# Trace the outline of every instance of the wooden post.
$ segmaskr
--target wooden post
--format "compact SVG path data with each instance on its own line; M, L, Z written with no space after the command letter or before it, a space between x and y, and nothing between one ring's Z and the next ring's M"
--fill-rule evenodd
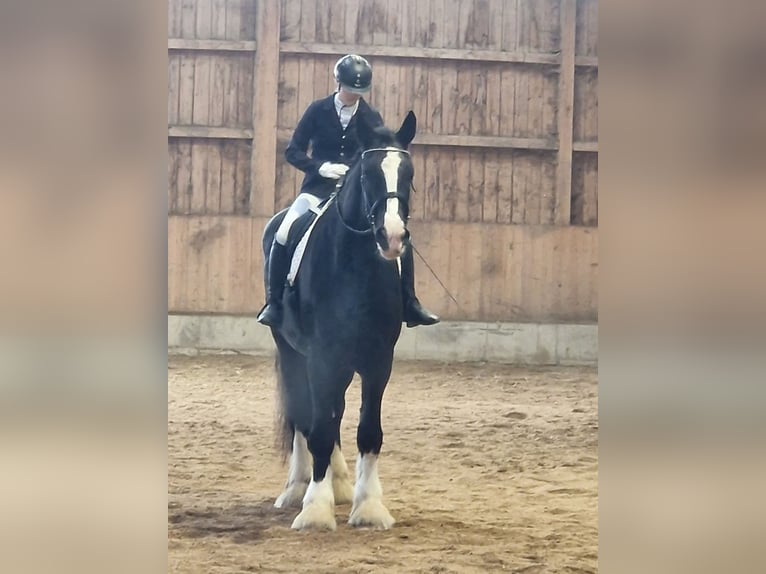
M562 0L560 11L561 62L560 66L558 104L558 152L556 174L555 214L555 224L560 225L569 225L571 210L573 131L574 84L575 76L575 43L576 21L576 0Z
M270 216L275 212L276 162L279 66L280 42L280 10L281 2L277 0L257 0L256 25L257 32L254 73L253 106L253 138L251 164L250 215Z

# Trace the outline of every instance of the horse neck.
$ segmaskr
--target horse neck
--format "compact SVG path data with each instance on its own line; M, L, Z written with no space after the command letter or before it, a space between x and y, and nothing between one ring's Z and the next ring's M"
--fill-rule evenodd
M361 168L357 165L350 170L343 189L339 195L339 204L341 213L345 222L355 228L360 230L365 228L369 225L366 219L363 208L363 195L361 183Z

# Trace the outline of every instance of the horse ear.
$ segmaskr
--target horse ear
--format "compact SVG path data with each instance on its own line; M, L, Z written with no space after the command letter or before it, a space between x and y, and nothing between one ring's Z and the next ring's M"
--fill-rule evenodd
M397 141L406 149L414 138L416 133L417 123L416 117L413 111L410 110L404 120L399 130L396 135Z

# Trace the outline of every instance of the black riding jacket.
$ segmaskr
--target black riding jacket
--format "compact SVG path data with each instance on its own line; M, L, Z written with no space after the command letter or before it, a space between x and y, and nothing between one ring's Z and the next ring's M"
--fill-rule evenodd
M368 105L363 98L359 100L358 108L344 131L335 107L334 94L315 101L307 108L299 122L285 152L286 161L306 174L300 192L308 192L322 198L326 197L333 191L336 180L325 178L318 173L318 169L324 162L341 163L349 165L359 150L360 144L357 137L356 128L358 117L363 116L371 127L383 126L383 121L379 113ZM311 156L307 153L310 144L312 149Z

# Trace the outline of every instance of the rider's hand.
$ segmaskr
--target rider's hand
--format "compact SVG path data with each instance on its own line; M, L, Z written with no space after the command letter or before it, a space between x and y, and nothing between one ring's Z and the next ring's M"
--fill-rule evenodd
M320 175L326 178L336 180L341 178L347 172L349 168L347 165L338 163L325 162L319 167L318 171Z

